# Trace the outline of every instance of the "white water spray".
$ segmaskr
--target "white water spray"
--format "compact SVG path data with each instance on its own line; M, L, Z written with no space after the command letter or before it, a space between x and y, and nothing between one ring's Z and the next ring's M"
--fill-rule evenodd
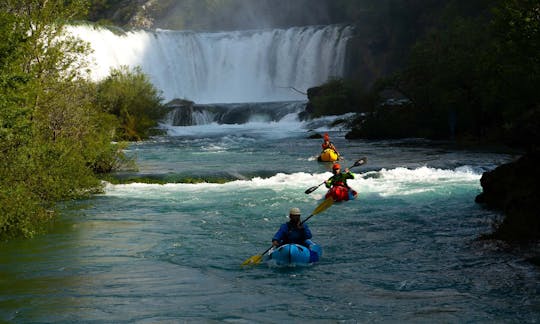
M276 101L306 100L306 96L294 90L307 91L308 88L322 84L330 78L343 76L347 40L352 34L352 28L345 26L316 26L281 29L209 33L164 30L150 31L130 31L123 34L116 34L109 30L87 26L74 26L69 29L73 34L90 43L94 51L90 59L94 62L91 73L93 79L98 80L107 76L111 68L126 65L131 67L140 66L144 73L148 74L152 83L161 91L165 100L184 98L199 103L263 102Z

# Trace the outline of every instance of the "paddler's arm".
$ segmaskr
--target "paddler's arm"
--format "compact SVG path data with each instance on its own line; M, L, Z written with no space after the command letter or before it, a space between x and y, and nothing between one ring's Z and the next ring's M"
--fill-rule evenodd
M273 238L272 239L272 245L275 246L279 246L283 240L283 239L286 234L288 230L288 228L286 224L282 224L279 229L275 234Z
M332 177L325 181L325 185L327 188L331 188L332 185L334 181L335 176L332 176Z
M304 224L303 227L304 227L304 231L305 239L310 239L312 238L312 234L307 224Z
M337 149L333 144L334 143L330 143L330 148L336 152L339 157L340 154Z

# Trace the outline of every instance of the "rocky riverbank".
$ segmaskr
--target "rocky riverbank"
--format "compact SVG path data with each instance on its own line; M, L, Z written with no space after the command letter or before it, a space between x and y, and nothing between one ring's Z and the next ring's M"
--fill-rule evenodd
M484 173L480 181L484 191L476 197L475 201L484 205L488 208L502 211L505 217L500 223L496 224L494 232L483 237L515 242L527 242L540 240L540 214L537 203L540 196L540 153L536 151L527 153L514 162L502 165L491 171Z

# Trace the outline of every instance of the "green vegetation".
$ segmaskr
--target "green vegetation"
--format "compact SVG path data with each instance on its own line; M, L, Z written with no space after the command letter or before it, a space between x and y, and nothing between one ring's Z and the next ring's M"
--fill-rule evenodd
M57 213L56 206L58 202L85 197L102 190L102 185L96 174L110 171L118 167L126 159L122 154L123 144L115 144L113 140L122 139L145 138L156 123L148 119L162 116L155 113L158 97L145 78L138 72L120 73L124 78L114 84L116 91L123 87L130 87L137 91L142 103L126 109L121 105L119 111L103 104L103 98L95 94L106 94L104 83L96 84L89 82L83 72L86 64L84 58L88 50L87 45L71 37L60 37L67 22L84 17L87 3L81 0L66 1L62 0L37 1L31 0L0 0L0 7L0 132L0 240L16 237L31 237L42 231L46 223L53 219ZM127 103L134 99L125 93L108 93L109 103L115 95L118 102ZM130 118L131 114L139 113L145 103L152 106L151 112L139 118Z
M210 183L223 184L232 181L237 180L237 178L231 177L221 177L217 176L211 177L212 176L202 177L187 177L174 175L164 176L140 176L136 175L130 176L106 176L102 178L112 184L125 184L136 183L157 184L164 185L162 184L178 183L187 184Z
M315 116L343 109L367 113L354 122L348 138L424 137L434 139L456 139L462 141L501 142L528 147L537 146L536 125L540 107L540 43L540 7L537 1L528 0L518 1L502 0L494 3L482 1L467 5L462 1L450 1L439 16L440 22L430 28L411 46L407 64L392 75L378 80L370 91L366 91L349 80L338 81L333 80L322 86L330 92L318 91L320 95L309 99ZM387 98L380 95L389 88L411 100L404 104L383 104ZM398 21L405 19L395 16ZM356 97L349 94L356 93Z
M538 14L539 7L537 1L500 1L497 6L491 9L491 14L474 17L458 17L446 25L430 33L413 47L410 63L406 69L393 80L393 85L411 97L415 103L418 113L439 120L435 125L439 130L444 129L444 134L449 135L449 122L454 126L457 137L472 138L482 138L499 141L507 137L515 126L515 122L522 114L538 105L540 96L536 90L540 84L540 65L539 56L540 50L537 39L540 39L540 18Z
M338 115L347 113L357 111L358 107L368 107L373 105L376 98L364 90L362 84L359 82L346 81L342 79L333 79L319 87L309 89L308 96L310 100L307 108L310 112L311 117L319 117L325 115Z
M120 126L117 137L126 140L140 140L156 134L154 132L158 125L157 121L162 119L166 115L167 111L162 103L162 99L145 74L138 68L131 71L126 67L112 70L110 76L98 84L96 103L103 111L110 113L118 117L120 121Z

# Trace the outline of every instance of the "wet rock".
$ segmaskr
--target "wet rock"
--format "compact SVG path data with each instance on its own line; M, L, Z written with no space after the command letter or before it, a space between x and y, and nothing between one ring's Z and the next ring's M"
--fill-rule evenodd
M475 201L484 205L488 208L501 211L505 214L503 221L497 225L495 231L485 237L513 241L535 241L540 239L540 214L538 204L540 196L540 156L539 151L527 153L514 162L502 165L491 171L484 173L480 181L484 191L476 197Z

